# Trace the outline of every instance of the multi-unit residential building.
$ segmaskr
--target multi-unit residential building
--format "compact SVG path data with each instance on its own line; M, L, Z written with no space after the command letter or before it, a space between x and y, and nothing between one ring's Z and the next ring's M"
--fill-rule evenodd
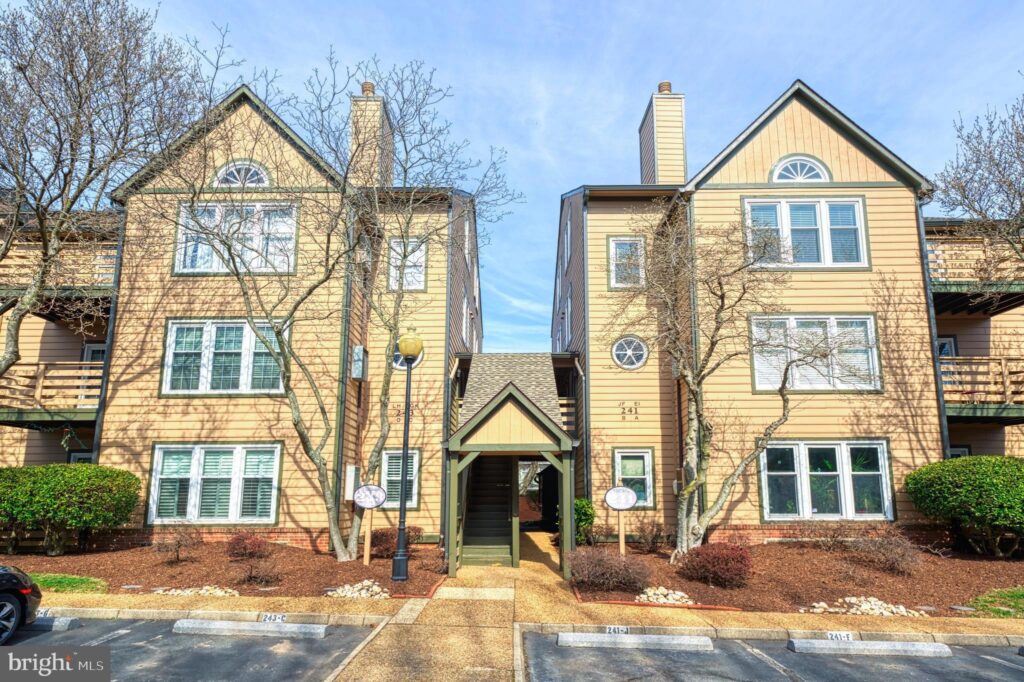
M0 465L88 461L128 469L142 479L146 499L128 536L138 541L185 523L215 535L245 526L282 542L324 548L329 540L315 468L301 450L270 348L256 338L235 283L210 245L190 232L186 203L216 222L229 210L247 215L267 245L260 256L299 287L311 277L325 207L348 186L384 188L394 202L412 190L429 196L416 204L415 222L442 238L419 249L383 231L368 251L354 250L342 271L314 293L320 314L296 320L290 338L316 377L333 422L328 455L343 529L353 519L351 497L380 429L381 378L390 363L395 369L387 414L391 427L378 479L388 496L375 525L396 524L406 368L372 311L364 281L381 277L383 301L399 276L412 307L401 325L415 327L426 345L412 372L409 522L446 547L451 574L463 563L519 564L522 509L543 527L559 528L562 556L573 546L572 498L593 498L600 525L613 523L612 512L600 501L605 490L621 482L639 494L627 525L649 518L674 529L685 397L671 365L641 325L632 329L619 311L643 272L632 264L648 247L633 229L636 216L652 212L658 199L685 207L694 233L735 222L770 231L785 248L770 266L787 274L776 313L750 325L846 334L862 341L849 351L870 377L854 384L829 371L793 375L794 413L733 491L732 499L710 530L711 540L800 536L824 522L851 524L919 520L901 488L907 472L947 455L1020 453L1024 361L1014 358L1024 293L1007 284L999 297L974 296L973 246L952 235L955 222L922 219L930 182L810 88L798 80L695 175L687 172L685 98L663 82L648 103L639 128L640 183L580 186L560 199L550 353L484 353L473 199L454 188L391 188L391 124L386 103L368 82L353 100L353 134L375 142L344 178L249 89L242 87L224 100L206 126L198 126L113 193L117 211L95 217L96 228L68 247L66 277L47 292L52 304L23 325L23 359L0 382ZM734 417L720 433L706 496L713 492L778 408L771 364L763 357L733 358L706 388L708 408ZM174 164L188 164L201 135L229 140L205 159L200 184L186 183ZM0 281L8 296L25 284L33 247L24 244L25 260L3 259ZM397 272L389 254L404 249L416 254ZM98 314L93 325L81 324L84 303Z

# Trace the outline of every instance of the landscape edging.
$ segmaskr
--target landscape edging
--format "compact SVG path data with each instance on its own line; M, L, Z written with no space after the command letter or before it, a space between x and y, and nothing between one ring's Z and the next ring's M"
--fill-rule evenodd
M666 604L651 602L640 602L620 600L585 600L575 585L571 585L572 590L578 603L597 604L623 605L645 607L674 608L679 608L695 610L707 610L737 612L744 612L744 610L738 607L697 604Z

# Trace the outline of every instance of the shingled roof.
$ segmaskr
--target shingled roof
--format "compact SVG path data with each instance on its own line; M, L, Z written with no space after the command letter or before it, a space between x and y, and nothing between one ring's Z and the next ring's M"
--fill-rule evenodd
M460 427L473 417L511 382L532 402L557 424L561 424L561 416L551 355L546 353L480 353L472 356L466 389L460 414Z

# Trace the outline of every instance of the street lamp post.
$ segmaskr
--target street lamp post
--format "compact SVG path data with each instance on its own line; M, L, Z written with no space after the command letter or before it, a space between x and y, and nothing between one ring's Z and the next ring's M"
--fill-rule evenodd
M391 580L396 581L404 581L408 579L408 555L406 528L406 513L408 488L410 410L411 406L411 383L412 369L414 364L423 351L423 340L417 335L414 328L410 328L398 341L399 352L404 359L406 367L406 391L402 457L400 479L399 517L396 550L393 560Z

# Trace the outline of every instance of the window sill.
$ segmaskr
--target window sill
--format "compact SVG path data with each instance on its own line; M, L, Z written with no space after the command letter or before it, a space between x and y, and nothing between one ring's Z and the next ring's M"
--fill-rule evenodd
M156 519L146 522L150 526L175 526L208 527L256 526L273 527L278 525L276 520L272 519L244 520L243 519L218 521L205 519L199 520Z
M234 398L257 397L284 397L286 393L282 390L276 391L262 391L240 392L235 391L227 392L173 392L161 390L158 395L159 398Z

